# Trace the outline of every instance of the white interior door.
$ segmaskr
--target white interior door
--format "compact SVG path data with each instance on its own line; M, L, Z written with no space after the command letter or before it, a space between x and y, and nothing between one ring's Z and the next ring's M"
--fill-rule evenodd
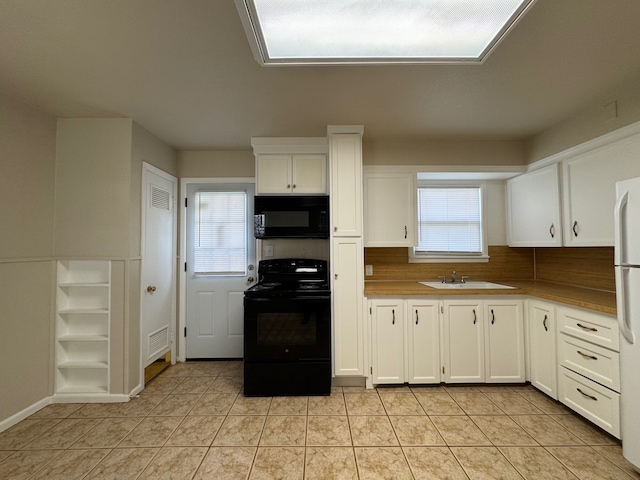
M244 291L254 283L257 272L255 266L255 240L253 232L253 200L255 188L254 184L189 184L187 191L186 246L186 358L243 358Z
M144 164L143 179L143 222L141 288L141 341L142 363L144 368L164 355L172 348L173 330L175 323L176 281L175 263L176 255L176 213L175 202L178 179L148 164Z

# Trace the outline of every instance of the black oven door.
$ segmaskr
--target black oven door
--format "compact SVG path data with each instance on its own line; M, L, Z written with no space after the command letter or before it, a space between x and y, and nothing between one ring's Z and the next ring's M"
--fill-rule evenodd
M244 360L252 362L273 362L329 360L331 355L330 310L330 296L320 296L319 297L269 298L258 298L244 297Z

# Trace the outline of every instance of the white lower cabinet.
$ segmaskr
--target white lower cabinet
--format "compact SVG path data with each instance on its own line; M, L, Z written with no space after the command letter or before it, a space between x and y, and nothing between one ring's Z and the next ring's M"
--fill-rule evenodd
M390 298L371 300L370 305L372 332L372 380L374 384L389 384L408 383L419 384L440 383L440 370L439 301L421 301Z
M440 364L439 301L431 301L407 300L406 328L407 334L407 359L408 363L407 374L407 381L411 383L424 384L441 383Z
M476 383L485 382L485 366L483 320L483 310L481 301L465 300L447 300L442 303L444 308L443 327L443 355L444 379L445 383Z
M554 399L558 400L557 381L556 333L555 306L546 303L537 301L530 301L528 308L528 333L530 380L532 385Z
M495 301L485 301L485 350L486 372L485 382L490 383L516 383L525 381L524 329L522 306L523 302L519 300L506 299Z
M405 350L404 345L405 341L404 328L404 301L396 299L376 300L371 302L372 316L373 372L373 384L396 384L405 382Z
M620 393L619 336L618 324L615 317L575 308L561 306L557 308L558 318L558 382L559 400L567 406L618 438L620 438Z

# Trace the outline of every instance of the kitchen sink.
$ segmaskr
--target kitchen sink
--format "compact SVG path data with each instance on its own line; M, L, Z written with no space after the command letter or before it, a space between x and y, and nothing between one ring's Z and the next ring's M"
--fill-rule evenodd
M433 282L418 282L421 284L432 288L441 289L460 289L464 290L469 289L469 290L476 289L511 289L516 288L515 287L484 281L470 281L463 283L444 283L435 281Z

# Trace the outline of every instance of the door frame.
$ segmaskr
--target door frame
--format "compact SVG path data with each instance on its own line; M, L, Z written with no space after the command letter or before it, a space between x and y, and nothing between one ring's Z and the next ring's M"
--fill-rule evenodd
M142 165L141 212L141 226L140 249L141 255L139 284L140 300L140 323L139 327L140 345L140 382L144 387L144 365L145 361L144 356L145 349L142 326L143 316L143 304L144 296L142 295L145 264L146 232L146 214L148 198L146 187L149 174L152 173L174 183L172 192L173 202L172 235L172 292L171 297L172 301L170 327L170 348L172 363L175 363L176 352L175 331L176 322L177 284L176 265L175 260L177 256L177 234L178 212L177 206L178 184L178 178L144 161L143 160Z
M255 177L209 177L205 178L180 178L180 198L181 206L179 210L180 224L179 240L180 248L178 267L179 273L179 291L178 295L179 301L177 340L177 346L178 350L176 359L183 362L186 361L186 338L184 334L186 326L186 272L184 267L186 262L186 203L188 187L191 184L205 184L256 183ZM260 254L260 242L256 240L256 263L258 262Z

